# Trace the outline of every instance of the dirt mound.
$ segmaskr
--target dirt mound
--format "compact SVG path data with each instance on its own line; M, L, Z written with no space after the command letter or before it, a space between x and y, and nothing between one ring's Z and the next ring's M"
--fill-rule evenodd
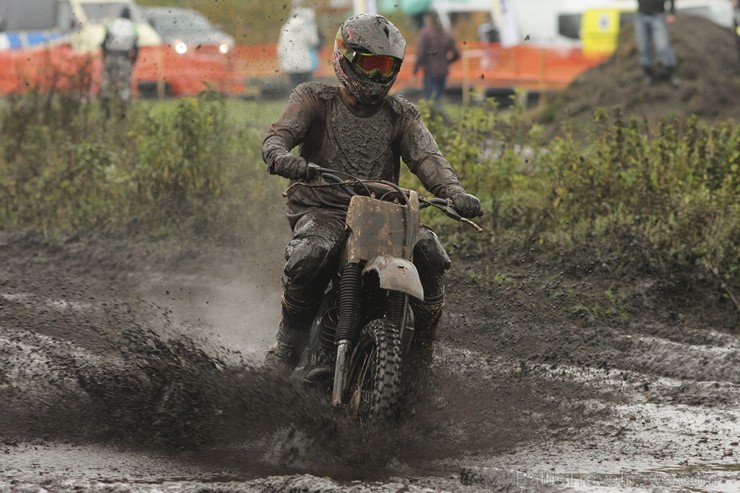
M681 81L680 86L675 88L666 82L649 84L639 64L632 24L627 25L621 30L618 49L607 61L583 73L567 88L545 106L540 117L541 121L556 128L569 119L580 121L590 118L595 109L620 106L631 114L642 116L652 121L673 115L686 116L693 114L706 119L740 118L740 68L732 31L721 27L701 17L689 16L678 17L669 28L672 45L678 59L678 75Z

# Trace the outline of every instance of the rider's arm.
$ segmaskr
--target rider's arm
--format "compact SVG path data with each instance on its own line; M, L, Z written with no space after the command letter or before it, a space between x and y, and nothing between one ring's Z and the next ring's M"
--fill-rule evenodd
M418 177L425 188L437 197L444 198L450 198L464 190L450 164L442 155L431 133L419 118L415 117L407 120L400 133L401 137L400 149L402 158L412 172Z
M282 116L268 130L262 146L262 155L268 171L272 174L278 174L293 179L299 179L301 174L305 174L306 161L302 158L291 153L292 149L302 143L310 127L312 106L315 100L310 91L304 86L299 86L290 95L288 104Z
M416 109L404 112L406 117L402 119L403 123L400 127L400 144L401 156L412 172L416 174L424 187L436 196L445 199L452 199L453 207L463 217L467 218L478 217L484 213L478 198L466 192L460 183L450 164L442 155L431 133L423 123Z

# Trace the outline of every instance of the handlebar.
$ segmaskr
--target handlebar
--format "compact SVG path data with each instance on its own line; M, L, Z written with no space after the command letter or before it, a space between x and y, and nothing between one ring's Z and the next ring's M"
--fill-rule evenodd
M402 199L407 205L410 190L402 188L394 183L383 180L369 180L358 178L346 173L339 172L339 174L346 174L349 179L345 180L338 176L336 171L321 167L313 163L308 163L307 179L310 180L314 177L319 176L325 181L325 185L318 184L314 185L302 182L296 182L295 185L312 186L337 186L343 188L350 196L359 195L380 195L380 200L397 200ZM462 216L454 209L454 205L450 199L419 197L419 208L434 207L441 210L451 219L468 224L479 232L484 231L478 224Z

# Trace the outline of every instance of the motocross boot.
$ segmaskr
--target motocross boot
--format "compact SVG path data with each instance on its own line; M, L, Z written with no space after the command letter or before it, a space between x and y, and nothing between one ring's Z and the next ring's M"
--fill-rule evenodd
M432 364L433 346L436 334L436 330L443 312L444 304L444 293L433 297L428 297L422 302L412 299L411 304L414 314L414 340L412 343L412 365L422 368L427 368Z
M657 78L654 70L652 66L643 66L643 70L645 78L646 83L649 85L653 85L657 82Z
M288 374L294 369L308 340L310 327L317 308L316 304L307 304L296 300L286 292L282 297L281 304L282 318L276 336L276 341L268 351L264 363L264 367L281 373Z
M674 66L670 66L672 67L667 67L667 79L670 84L671 85L675 88L678 88L680 85L680 80L677 75L676 72L676 67Z

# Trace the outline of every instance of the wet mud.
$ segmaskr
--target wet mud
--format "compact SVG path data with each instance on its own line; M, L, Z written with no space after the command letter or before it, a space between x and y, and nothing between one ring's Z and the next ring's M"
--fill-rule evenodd
M583 281L567 277L551 282L533 272L510 272L505 283L475 283L467 273L479 260L457 258L448 285L448 308L441 327L430 376L392 427L360 427L343 412L331 409L324 397L261 369L258 364L273 336L279 301L281 256L257 260L242 250L177 243L71 239L65 242L47 242L35 236L2 234L0 246L0 491L285 491L655 491L737 491L740 486L740 374L739 335L730 312L700 320L688 306L684 312L610 319L589 317L583 310L559 309L553 299L567 306L576 298L589 307L582 293L570 289ZM638 290L637 282L611 290ZM600 289L597 276L590 289Z

